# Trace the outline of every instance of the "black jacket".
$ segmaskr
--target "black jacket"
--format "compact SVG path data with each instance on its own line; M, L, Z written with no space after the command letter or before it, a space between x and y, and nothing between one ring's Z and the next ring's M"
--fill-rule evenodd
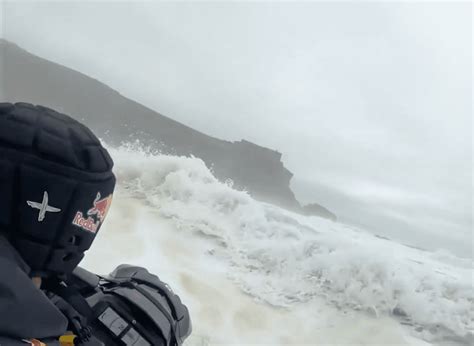
M19 256L17 252L3 235L0 235L0 346L27 345L21 340L34 338L48 343L48 345L54 345L54 341L66 332L68 322L66 318L55 306L42 291L36 288L29 276L30 269Z

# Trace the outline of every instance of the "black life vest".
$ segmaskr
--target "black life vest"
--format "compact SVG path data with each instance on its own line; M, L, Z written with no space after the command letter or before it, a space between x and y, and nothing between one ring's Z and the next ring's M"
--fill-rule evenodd
M79 267L72 273L65 282L47 283L47 288L56 294L52 299L69 319L71 329L79 335L78 344L86 346L98 345L98 340L105 345L146 346L177 346L182 344L192 331L191 321L188 310L177 295L164 283L156 276L151 274L144 268L126 265L121 265L107 277L102 277L91 273Z

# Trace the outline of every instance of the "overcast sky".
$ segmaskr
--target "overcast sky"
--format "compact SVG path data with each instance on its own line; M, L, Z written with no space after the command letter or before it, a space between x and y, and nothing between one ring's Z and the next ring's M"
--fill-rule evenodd
M6 23L3 36L33 53L88 74L149 107L207 134L229 140L247 139L282 152L285 165L295 174L293 188L301 202L317 201L332 210L344 221L364 226L378 233L429 248L444 247L463 255L472 255L472 28L471 3L376 3L372 2L294 3L182 3L27 3L4 3Z

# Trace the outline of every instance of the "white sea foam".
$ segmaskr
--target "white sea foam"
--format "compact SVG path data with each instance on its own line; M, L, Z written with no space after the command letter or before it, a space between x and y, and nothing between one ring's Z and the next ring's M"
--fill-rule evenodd
M143 200L158 212L161 217L172 221L183 234L200 234L208 238L212 248L211 254L229 266L229 275L244 291L260 300L276 306L290 307L322 297L342 310L364 310L381 317L394 314L417 329L421 337L432 340L448 334L466 341L473 336L473 271L472 260L461 259L444 252L430 253L405 246L392 241L375 237L371 233L316 217L304 217L252 199L246 192L234 190L231 185L219 182L201 159L152 154L132 148L110 149L116 163L116 171L121 188L133 197Z

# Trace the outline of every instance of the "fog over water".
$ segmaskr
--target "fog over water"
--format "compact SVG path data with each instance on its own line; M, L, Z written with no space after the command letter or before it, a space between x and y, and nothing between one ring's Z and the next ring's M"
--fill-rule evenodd
M464 256L472 256L472 28L472 7L471 3L320 3L150 3L111 3L4 2L0 8L1 34L32 53L75 69L100 80L125 95L165 115L210 135L229 140L245 139L282 152L285 164L295 175L292 187L301 202L319 202L337 214L342 221L365 227L383 235L426 248L444 248Z

